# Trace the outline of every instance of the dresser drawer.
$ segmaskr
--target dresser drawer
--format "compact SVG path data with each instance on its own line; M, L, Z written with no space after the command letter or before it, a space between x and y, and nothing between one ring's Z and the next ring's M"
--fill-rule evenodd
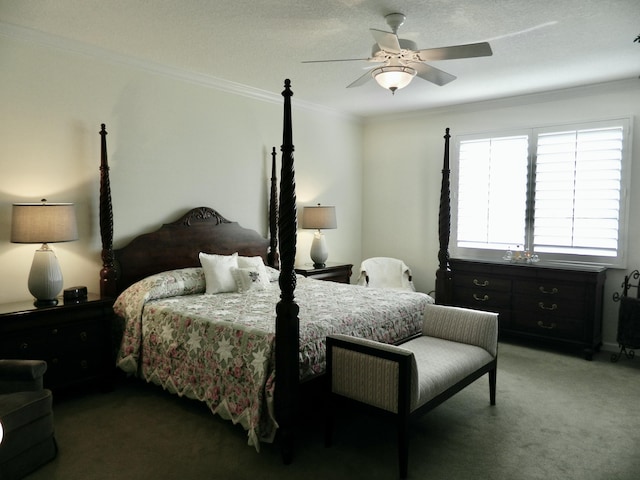
M453 281L456 291L458 288L463 289L485 290L501 292L509 294L511 290L511 280L503 278L497 278L492 276L480 274L475 275L463 274L457 274L453 276Z
M585 312L584 302L580 298L562 297L558 297L535 295L526 296L522 295L514 295L513 300L513 311L525 311L537 315L559 319L562 318L567 318L579 319L584 318Z
M485 310L491 308L496 309L503 308L508 309L510 304L510 297L509 293L488 290L476 288L459 288L454 291L454 301L456 305L464 306L476 309L481 309Z
M511 319L513 328L515 328L519 331L533 334L544 337L563 339L579 339L583 338L584 323L580 318L570 317L564 317L557 315L551 315L539 314L529 311L513 311Z
M583 300L585 293L584 285L574 284L570 284L564 283L555 279L540 279L535 281L513 281L513 290L514 294L533 295L541 299L553 299L562 298Z

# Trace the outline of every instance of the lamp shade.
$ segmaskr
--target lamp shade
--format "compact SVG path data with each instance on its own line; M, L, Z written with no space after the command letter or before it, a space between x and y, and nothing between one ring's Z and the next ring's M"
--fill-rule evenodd
M72 241L78 239L76 217L74 203L46 203L19 203L13 204L12 214L11 243L52 243Z
M378 84L384 88L388 89L394 93L398 89L402 89L408 85L416 74L416 70L408 66L396 65L378 67L372 71L372 75Z
M316 206L308 206L304 207L302 217L302 228L307 229L337 229L336 212L334 206L324 206L318 205Z

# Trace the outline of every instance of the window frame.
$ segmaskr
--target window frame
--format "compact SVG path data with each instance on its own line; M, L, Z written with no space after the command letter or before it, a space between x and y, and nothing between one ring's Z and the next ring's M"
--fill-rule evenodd
M454 137L451 167L451 194L451 225L449 250L451 257L481 260L502 261L506 251L487 248L458 247L458 218L460 143L464 141L484 139L493 139L524 135L528 136L527 195L525 211L525 232L523 236L525 243L520 249L529 248L533 243L534 230L533 221L534 217L535 179L538 135L545 133L622 126L623 131L618 236L617 257L569 254L531 252L537 253L542 261L547 263L580 264L596 265L617 268L627 268L627 258L630 179L632 160L632 146L633 116L621 116L597 120L555 124L549 124L530 127L499 129L477 133L462 133Z

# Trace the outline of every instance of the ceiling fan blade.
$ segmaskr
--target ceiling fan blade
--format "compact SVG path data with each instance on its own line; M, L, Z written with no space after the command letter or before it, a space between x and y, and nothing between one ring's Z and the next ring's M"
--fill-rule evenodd
M401 47L397 35L392 33L379 30L375 29L370 29L371 32L376 42L381 49L393 53L401 53Z
M492 56L492 51L488 42L467 44L445 47L426 49L420 50L417 52L419 58L423 61L427 61L444 60L466 58L488 56Z
M358 58L354 59L335 59L321 60L303 61L300 63L320 63L335 62L339 62L360 61L369 61L372 59L368 58Z
M369 70L361 76L346 87L346 88L350 88L357 87L363 85L371 79L372 79L371 72L371 70Z
M421 78L437 85L442 86L456 79L457 77L453 75L426 64L417 62L410 62L409 66L415 69L417 73L416 74Z

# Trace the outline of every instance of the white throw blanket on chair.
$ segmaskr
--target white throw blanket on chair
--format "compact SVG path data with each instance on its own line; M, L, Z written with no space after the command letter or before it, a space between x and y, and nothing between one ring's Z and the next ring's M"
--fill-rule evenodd
M411 272L408 266L402 260L386 257L374 257L364 260L361 264L360 271L360 275L357 282L358 285L380 288L390 288L416 291L411 278Z

